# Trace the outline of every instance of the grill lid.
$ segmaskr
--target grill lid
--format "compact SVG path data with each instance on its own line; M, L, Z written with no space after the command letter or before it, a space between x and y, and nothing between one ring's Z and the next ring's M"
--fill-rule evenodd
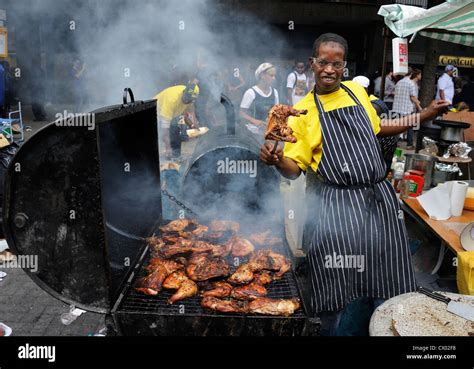
M156 122L156 102L152 100L104 108L93 113L88 117L94 120L94 129L84 126L68 126L64 120L52 123L39 131L24 144L13 159L6 175L4 205L4 224L7 241L12 250L24 260L29 260L22 267L39 286L58 299L89 311L104 312L109 311L130 271L143 248L143 242L116 242L113 238L113 231L105 224L111 224L125 234L146 237L151 234L155 222L161 219L161 202ZM139 211L148 217L138 217ZM128 165L129 171L123 168Z

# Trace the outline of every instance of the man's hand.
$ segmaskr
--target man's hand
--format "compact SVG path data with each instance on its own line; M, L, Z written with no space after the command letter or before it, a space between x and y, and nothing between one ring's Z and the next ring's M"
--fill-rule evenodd
M438 116L443 114L449 110L447 109L450 104L448 101L442 100L433 100L428 107L424 109L421 113L421 121L431 120L437 117Z
M260 158L265 164L270 165L275 165L277 166L282 162L283 158L283 152L282 147L278 146L275 152L272 156L271 152L273 149L274 144L272 143L265 143L265 144L261 146L260 153Z
M265 126L266 124L267 123L261 120L254 120L253 124L260 127L261 126Z

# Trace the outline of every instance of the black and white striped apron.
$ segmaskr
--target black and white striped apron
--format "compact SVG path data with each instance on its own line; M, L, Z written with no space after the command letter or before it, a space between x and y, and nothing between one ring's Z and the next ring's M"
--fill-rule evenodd
M314 96L322 131L323 143L322 157L317 172L323 181L320 185L308 189L315 200L314 216L315 222L311 244L307 256L311 272L312 300L313 312L341 310L350 302L360 297L387 298L415 290L416 286L403 216L393 188L385 179L385 166L380 148L367 113L354 94L346 86L340 85L358 105L325 112L315 92Z

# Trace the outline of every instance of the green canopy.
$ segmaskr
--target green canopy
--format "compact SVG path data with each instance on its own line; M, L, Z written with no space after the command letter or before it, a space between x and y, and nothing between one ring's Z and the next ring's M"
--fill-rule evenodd
M429 9L425 9L417 7L395 4L381 6L378 13L385 18L385 23L398 37L405 37L418 32L423 36L474 47L474 0L448 0L447 2Z

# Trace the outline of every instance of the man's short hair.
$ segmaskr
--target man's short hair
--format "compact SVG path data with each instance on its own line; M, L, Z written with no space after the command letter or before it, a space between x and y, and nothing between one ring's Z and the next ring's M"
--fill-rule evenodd
M320 45L323 43L333 42L338 44L342 46L344 50L344 59L346 59L348 52L348 43L343 37L333 33L325 33L321 35L315 40L315 41L313 45L313 49L312 51L314 56L318 55Z

